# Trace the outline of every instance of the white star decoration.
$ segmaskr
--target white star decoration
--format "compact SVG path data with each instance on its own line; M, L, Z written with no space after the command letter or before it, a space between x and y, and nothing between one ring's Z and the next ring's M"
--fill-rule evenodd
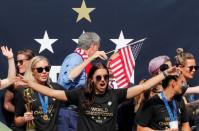
M126 44L128 44L134 39L125 39L123 33L121 29L121 31L118 39L110 39L112 42L116 44L116 47L115 52L119 50L118 49L122 48L126 46L128 45Z
M77 44L78 44L78 39L71 39ZM86 32L83 30L82 34L84 34Z
M47 49L51 52L54 53L52 48L52 44L56 42L58 39L49 39L49 37L47 31L45 31L43 38L44 39L33 39L36 41L40 44L41 44L41 46L39 52L40 53L46 49Z

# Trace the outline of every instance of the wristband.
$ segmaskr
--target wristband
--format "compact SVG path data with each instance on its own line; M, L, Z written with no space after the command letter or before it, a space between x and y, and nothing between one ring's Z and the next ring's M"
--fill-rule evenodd
M165 78L168 76L168 72L164 71L163 70L163 74Z
M11 57L6 59L10 60L8 59L13 59L15 57Z

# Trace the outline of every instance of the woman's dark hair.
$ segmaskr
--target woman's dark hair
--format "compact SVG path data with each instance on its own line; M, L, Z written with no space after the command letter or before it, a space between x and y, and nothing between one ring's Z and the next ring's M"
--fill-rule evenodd
M164 89L168 86L170 81L172 80L177 81L178 77L177 75L170 75L166 77L162 82L162 86Z
M87 108L88 107L92 104L94 103L95 87L95 85L92 80L93 80L93 76L95 72L99 69L105 69L107 72L109 76L109 74L108 70L106 66L107 65L105 65L101 63L96 63L98 64L93 65L88 74L87 79L87 84L86 82L87 87L85 88L84 89L84 93L85 99L82 104L83 108ZM108 89L108 84L107 82L107 88L105 89Z
M184 52L183 48L177 48L176 52L175 61L176 59L176 64L177 66L182 65L184 66L186 64L186 60L189 59L195 59L193 54L186 52Z

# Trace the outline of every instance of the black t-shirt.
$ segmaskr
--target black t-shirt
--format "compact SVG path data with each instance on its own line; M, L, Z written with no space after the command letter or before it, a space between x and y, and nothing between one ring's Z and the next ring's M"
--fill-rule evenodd
M56 126L57 114L59 109L60 103L59 101L53 98L48 97L48 109L47 114L49 119L45 121L43 117L44 115L41 103L39 97L38 92L34 92L32 96L33 101L32 102L32 109L34 118L35 128L38 131L54 131L56 130ZM16 91L15 100L15 116L23 116L26 111L25 106L25 101L23 97L24 88L20 88ZM62 89L58 84L52 83L51 84L54 89ZM21 127L18 128L24 130L25 130L26 126L26 124ZM43 99L44 101L44 96Z
M112 89L108 89L105 94L101 95L94 95L94 103L85 109L86 108L83 108L82 104L85 99L85 96L83 90L85 89L78 89L76 90L70 91L66 91L66 95L70 104L74 104L78 106L79 112L78 110L79 115L78 122L78 131L114 131L117 129L116 128L117 108L119 103L120 103L126 99L127 89L120 89L116 90Z
M132 130L135 126L135 119L134 121L136 113L134 111L135 103L133 99L129 99L131 100L128 100L124 102L123 102L119 105L117 113L118 113L117 115L118 131L132 131Z
M170 120L168 112L162 100L158 95L155 95L155 96L148 100L137 113L136 116L136 124L141 126L148 127L149 127L156 130L163 130L169 128L170 128L169 125ZM181 124L185 122L188 122L187 112L186 111L184 102L181 97L176 97L178 98L174 98L176 103L177 111L177 115L178 123L180 124L179 127L181 127ZM168 102L170 107L173 113L173 109L172 102Z

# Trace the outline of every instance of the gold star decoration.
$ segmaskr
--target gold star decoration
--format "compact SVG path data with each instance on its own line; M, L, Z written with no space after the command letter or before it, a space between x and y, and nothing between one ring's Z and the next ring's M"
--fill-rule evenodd
M82 19L84 18L90 22L91 22L91 20L89 14L94 10L96 9L94 8L87 8L85 1L83 0L82 3L81 7L79 8L71 8L78 13L78 17L76 21L77 22L78 22Z

